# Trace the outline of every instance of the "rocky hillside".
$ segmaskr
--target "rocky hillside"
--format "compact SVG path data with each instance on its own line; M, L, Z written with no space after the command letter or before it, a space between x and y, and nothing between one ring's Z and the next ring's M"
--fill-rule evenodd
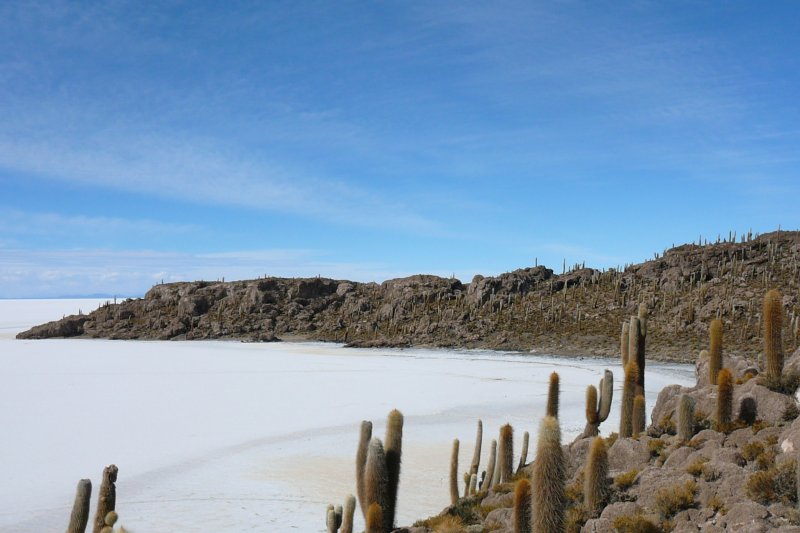
M231 282L187 282L156 285L144 297L102 307L87 315L75 315L22 332L18 338L89 337L120 339L238 339L260 341L299 339L345 342L358 346L406 346L411 345L547 351L556 354L615 355L621 324L644 302L649 309L648 358L656 359L694 360L699 347L707 343L707 325L714 316L724 319L726 352L754 356L760 333L760 301L767 287L781 286L787 318L786 349L796 347L799 309L798 270L800 255L800 232L776 232L755 237L731 238L712 244L688 244L669 249L652 260L623 269L602 271L578 266L560 275L542 266L521 269L494 277L477 276L469 283L423 274L376 284L318 278L302 279L269 278Z

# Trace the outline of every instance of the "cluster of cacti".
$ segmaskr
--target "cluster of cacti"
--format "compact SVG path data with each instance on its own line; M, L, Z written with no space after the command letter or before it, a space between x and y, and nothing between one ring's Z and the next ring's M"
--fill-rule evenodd
M337 506L329 505L326 512L326 525L328 533L337 533L343 522L343 510L342 506Z
M619 433L620 437L628 437L635 436L644 431L646 423L645 388L645 359L648 313L646 304L640 303L637 316L632 316L628 322L623 325L621 337L621 357L624 372L623 391ZM587 391L587 420L589 420L589 395ZM585 432L584 436L592 436Z
M352 495L348 495L345 499L344 506L338 505L337 506L329 505L326 512L326 525L328 533L353 533L353 525L356 503L356 498Z
M356 481L359 504L367 524L367 530L377 533L385 533L392 530L394 525L402 450L403 415L395 409L387 417L385 444L379 438L372 438L372 422L362 421L356 457ZM349 497L345 507L345 515L341 520L337 520L334 512L334 524L338 521L340 525L352 528L352 519L348 520L346 514L349 502Z
M117 518L115 511L116 493L115 483L117 478L118 470L117 465L110 465L104 468L93 527L93 533L111 533ZM91 480L83 479L78 482L73 507L67 529L67 533L85 533L89 521L92 486Z
M587 387L586 396L586 418L587 422L582 437L589 437L599 435L599 425L606 420L609 415L613 396L613 373L606 369L603 377L600 382L599 391L599 402L598 399L598 389L591 385Z

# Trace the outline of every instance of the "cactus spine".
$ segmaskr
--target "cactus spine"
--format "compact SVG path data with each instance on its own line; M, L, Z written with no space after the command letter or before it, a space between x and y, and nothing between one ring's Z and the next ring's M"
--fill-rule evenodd
M99 491L93 530L94 533L100 533L105 526L105 519L108 513L115 510L116 494L115 484L118 473L118 467L112 464L104 468L102 478L101 486Z
M516 483L515 487L513 503L513 521L514 533L531 533L531 484L528 479L522 478Z
M383 444L378 438L373 438L370 442L368 450L364 476L364 484L366 504L368 511L373 504L377 504L381 510L381 518L384 515L383 510L387 507L388 484L388 475L385 454Z
M340 533L353 533L353 524L356 501L355 497L352 495L348 495L345 500L342 517L342 521Z
M733 394L733 381L731 372L727 368L723 368L718 374L717 391L717 402L716 406L717 418L717 431L727 431L730 426L731 421Z
M719 318L715 318L710 324L709 331L709 383L713 384L717 383L717 377L719 372L722 367L722 352L723 326L722 322Z
M643 395L637 395L634 399L632 415L632 436L637 437L644 431L646 423L645 398Z
M695 400L687 394L682 394L680 397L678 407L678 414L677 433L679 438L683 441L688 441L693 437L695 430Z
M356 474L357 494L362 515L366 517L368 506L366 496L366 491L364 483L366 463L369 445L372 435L372 422L368 421L362 421L360 429L360 434L356 457Z
M775 288L766 294L763 305L764 339L764 351L766 362L767 378L771 384L775 385L780 382L783 366L782 325L783 318L782 299L781 294Z
M386 504L383 514L386 530L391 531L394 527L402 453L403 415L397 410L393 410L388 414L385 439L386 445L385 450L388 482Z
M67 531L67 533L85 533L89 518L91 493L92 486L90 479L81 479L77 485L76 494L72 511Z
M620 420L620 424L619 437L624 438L631 437L633 430L633 407L636 389L636 379L638 372L637 366L634 360L631 360L626 367L624 380Z
M368 508L365 519L366 524L366 529L365 533L386 533L383 529L383 514L381 506L377 503L372 503Z
M559 402L559 383L560 379L557 373L553 371L550 376L546 411L546 415L551 417L558 418Z
M518 465L517 472L520 472L525 466L527 462L527 458L529 443L529 434L526 430L523 435L523 439L521 451L520 460Z
M457 474L458 470L459 440L455 439L453 442L450 463L450 494L451 504L455 505L459 499L458 478Z
M499 452L498 457L499 469L496 470L499 472L499 482L502 483L510 482L513 474L513 428L509 423L500 428Z
M558 420L553 417L545 416L540 425L536 458L533 468L532 496L532 532L537 533L549 533L563 531L565 499L565 467Z
M496 440L492 440L490 444L490 452L488 461L487 468L483 482L481 485L481 490L488 490L492 487L493 481L494 473L496 465L496 460L497 444Z
M629 357L629 322L622 323L622 329L620 339L620 351L622 367L624 368L627 364Z
M595 512L599 510L603 504L607 495L608 457L605 441L600 437L595 437L588 456L584 473L584 503L587 509L591 512Z

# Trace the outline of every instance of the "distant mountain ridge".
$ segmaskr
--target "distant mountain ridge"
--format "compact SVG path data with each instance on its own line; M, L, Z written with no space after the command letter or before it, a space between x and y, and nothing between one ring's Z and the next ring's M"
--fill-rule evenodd
M725 240L710 244L687 244L670 249L648 261L628 266L622 271L578 267L559 275L544 266L525 268L493 277L476 276L470 283L423 274L373 284L323 278L271 278L224 282L184 282L155 285L141 298L107 305L87 315L75 315L19 333L18 338L81 337L121 339L236 339L262 341L299 339L344 342L357 346L427 346L530 350L559 354L617 356L621 324L645 302L649 310L647 341L648 358L694 361L699 350L707 345L707 325L717 315L725 322L724 349L752 357L757 355L762 295L771 287L783 291L787 349L795 349L798 333L798 267L800 263L800 231L779 231L759 236Z

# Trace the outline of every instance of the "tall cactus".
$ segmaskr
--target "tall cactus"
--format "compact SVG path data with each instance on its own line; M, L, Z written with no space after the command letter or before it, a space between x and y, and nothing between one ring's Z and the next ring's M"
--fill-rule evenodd
M744 423L748 425L752 425L756 421L758 413L757 404L756 400L751 396L743 396L740 401L739 414L738 418Z
M560 379L558 373L552 372L550 376L549 382L546 412L546 416L550 416L558 419L559 401L559 397Z
M67 530L67 533L85 533L86 528L89 520L91 495L92 485L90 479L83 479L78 482L77 486L75 499Z
M679 400L677 418L678 416L677 429L677 433L680 440L685 441L689 441L694 436L695 428L695 400L687 394L682 394Z
M372 504L377 504L381 510L381 516L384 517L383 509L387 508L388 490L388 476L385 453L383 444L379 438L373 438L370 442L367 455L364 477L365 502L368 510Z
M782 296L778 290L772 288L765 296L763 306L764 338L764 353L766 361L766 372L768 381L774 386L780 383L784 362L782 336L782 327L783 317Z
M488 490L492 487L495 469L496 468L497 446L497 441L493 439L490 444L490 451L487 466L486 474L481 485L481 490Z
M713 384L717 383L717 376L722 366L722 352L723 330L723 323L718 317L710 322L709 331L709 383Z
M607 479L608 475L608 456L605 441L602 437L595 437L592 443L589 454L587 458L584 473L584 503L587 509L593 513L599 510L606 499L608 487Z
M717 431L727 431L731 423L733 394L733 381L731 371L724 367L718 374L717 389L717 399L716 410L717 416L716 421Z
M565 492L565 462L561 444L560 429L558 421L555 417L545 416L541 423L538 438L536 459L534 463L532 479L532 517L532 533L549 533L563 531L566 499Z
M385 438L385 450L388 482L387 491L387 500L383 515L387 532L395 528L394 527L402 453L403 415L396 409L390 412L387 419L387 424Z
M629 358L629 322L622 323L622 329L620 337L620 349L621 363L623 368L626 366Z
M531 533L531 496L531 484L528 479L523 478L516 482L513 503L513 521L514 533Z
M108 513L115 510L116 494L116 489L115 484L118 473L118 467L112 464L104 468L102 476L102 480L99 492L95 516L94 520L93 533L100 533L105 526L105 518Z
M365 519L365 533L387 533L383 528L383 512L381 506L376 502L371 504L368 508Z
M613 397L613 373L606 368L603 377L600 382L600 389L599 393L600 397L598 403L598 390L593 386L587 387L586 398L586 416L587 422L582 437L584 438L599 435L599 425L607 419L609 415Z
M646 342L648 313L646 305L643 303L639 305L638 316L631 318L629 335L630 335L631 352L628 359L633 359L636 363L638 371L636 385L636 394L645 395L645 376L646 354ZM636 346L633 352L633 346L634 342Z
M498 456L499 472L499 482L502 483L510 482L513 475L513 428L509 423L500 428L500 435Z
M362 512L362 515L366 517L368 506L366 498L366 493L364 481L365 469L369 445L372 435L372 421L361 421L359 440L356 457L356 480L358 501Z
M525 466L527 462L527 458L529 445L529 432L525 431L523 435L523 440L521 449L521 453L519 463L517 468L517 472L520 472Z
M474 450L472 459L470 467L470 475L474 475L477 476L479 472L481 450L482 446L483 426L482 421L479 419L477 423L476 437Z
M631 437L633 430L633 406L636 393L636 385L638 370L635 360L630 360L625 369L625 373L621 406L620 423L619 437L624 438Z
M342 517L342 521L340 533L353 533L353 525L356 502L355 497L351 494L346 497Z
M459 444L459 439L454 439L452 447L450 463L450 473L449 482L451 504L455 505L458 501L459 497L458 480L458 466Z
M645 397L642 395L637 395L634 399L632 415L632 436L637 437L644 431L646 424Z

